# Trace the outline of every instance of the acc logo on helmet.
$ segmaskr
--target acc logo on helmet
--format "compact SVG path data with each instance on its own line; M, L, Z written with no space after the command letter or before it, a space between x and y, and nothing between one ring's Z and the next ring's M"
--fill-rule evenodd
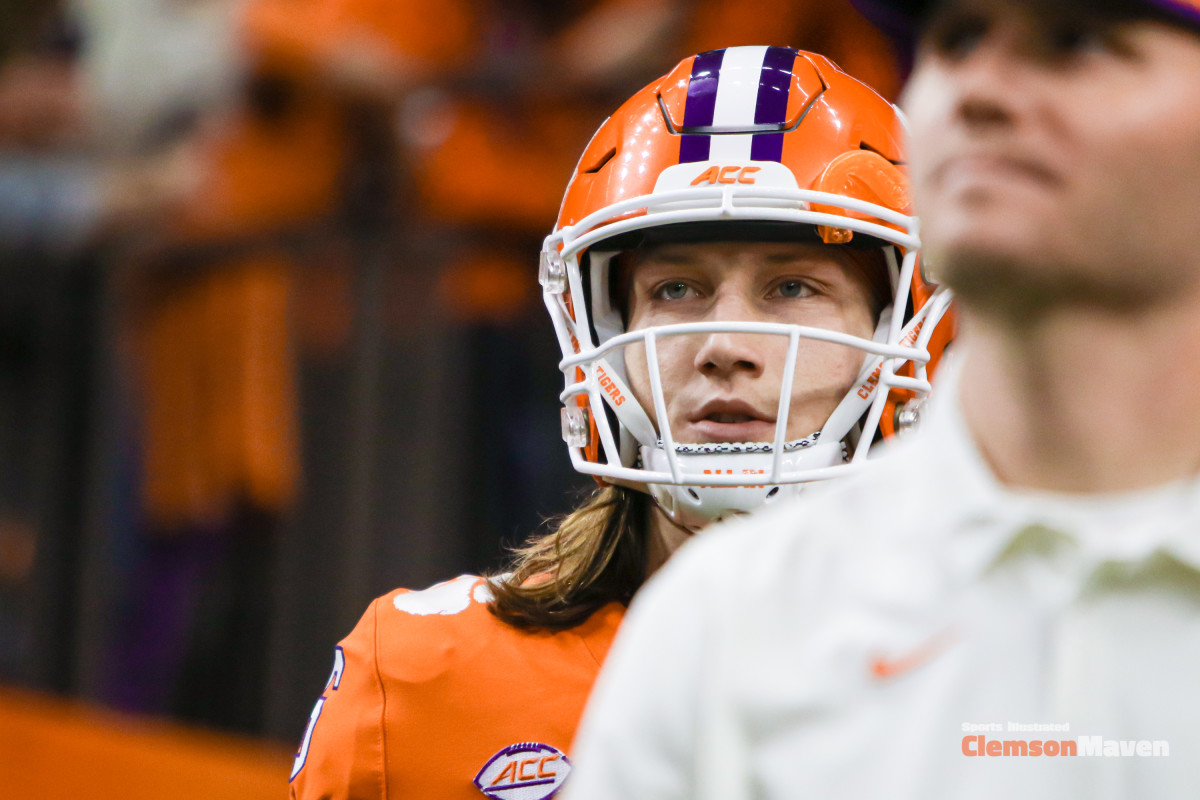
M761 172L761 167L755 166L725 165L727 166L710 166L693 179L690 185L695 186L705 184L730 184L734 183L751 184L756 183L755 173Z

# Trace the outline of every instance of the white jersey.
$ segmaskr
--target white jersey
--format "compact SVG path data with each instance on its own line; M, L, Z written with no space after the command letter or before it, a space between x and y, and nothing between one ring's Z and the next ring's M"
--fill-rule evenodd
M1186 481L1142 493L1084 497L1012 492L997 484L968 435L953 391L944 391L921 433L850 479L701 537L675 558L636 598L589 704L576 745L576 769L568 800L699 798L997 798L1010 799L1200 798L1200 481Z

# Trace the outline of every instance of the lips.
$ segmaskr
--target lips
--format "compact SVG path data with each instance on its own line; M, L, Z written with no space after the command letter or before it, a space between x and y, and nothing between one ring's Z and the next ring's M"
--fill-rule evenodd
M722 424L735 424L754 421L756 418L750 415L742 414L719 413L710 415L706 418L710 421Z
M724 442L773 441L775 432L775 416L744 400L731 398L726 399L713 399L706 402L687 418L686 438L698 442ZM681 431L680 442L684 440Z
M718 398L707 401L689 417L689 422L709 421L734 423L754 421L774 423L774 415L758 409L750 403L739 398L718 399Z

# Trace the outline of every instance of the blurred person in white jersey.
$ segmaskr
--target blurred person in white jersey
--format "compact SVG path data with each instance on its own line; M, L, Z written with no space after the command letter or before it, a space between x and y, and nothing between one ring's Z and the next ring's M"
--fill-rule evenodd
M926 263L957 294L961 323L956 359L915 437L847 481L705 536L651 581L634 603L589 703L576 744L577 770L569 800L661 798L1194 798L1200 793L1200 373L1200 14L1194 1L947 0L909 13L923 16L915 67L901 102L910 119L911 172Z

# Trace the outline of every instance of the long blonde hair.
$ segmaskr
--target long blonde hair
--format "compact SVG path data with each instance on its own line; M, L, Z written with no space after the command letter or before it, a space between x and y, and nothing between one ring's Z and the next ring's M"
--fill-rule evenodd
M595 491L584 503L557 522L554 529L516 550L508 572L487 576L494 597L489 610L504 621L520 628L562 630L578 625L603 606L614 601L627 604L646 578L647 541L651 500L647 494L623 487L609 486Z

